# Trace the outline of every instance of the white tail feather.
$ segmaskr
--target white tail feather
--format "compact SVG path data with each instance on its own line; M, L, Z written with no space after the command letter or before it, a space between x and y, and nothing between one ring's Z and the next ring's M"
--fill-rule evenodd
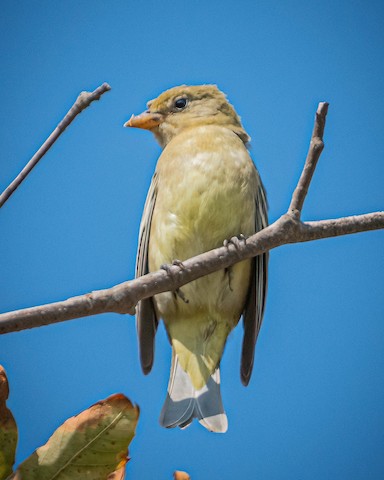
M220 390L220 372L218 367L209 379L206 385L201 390L195 390L190 379L188 374L181 368L176 353L173 357L167 396L160 415L160 424L167 428L173 428L177 426L181 428L185 428L192 422L193 418L197 418L202 425L210 431L223 433L227 431L228 425L227 418L223 407Z

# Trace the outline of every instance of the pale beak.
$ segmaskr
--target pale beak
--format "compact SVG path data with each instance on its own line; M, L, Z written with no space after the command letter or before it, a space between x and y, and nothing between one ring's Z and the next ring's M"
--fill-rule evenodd
M158 113L153 113L148 110L138 115L132 115L130 119L124 125L124 127L132 127L150 130L158 126L164 119L162 114Z

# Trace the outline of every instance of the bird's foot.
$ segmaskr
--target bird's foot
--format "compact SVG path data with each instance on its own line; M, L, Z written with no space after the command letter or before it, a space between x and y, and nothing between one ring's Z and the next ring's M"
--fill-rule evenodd
M232 267L226 267L224 270L224 275L228 277L228 286L231 292L232 290L233 292L232 284L233 272Z
M223 245L225 247L229 248L230 245L235 245L233 246L237 249L239 249L240 246L245 244L246 242L246 238L243 234L239 234L239 235L231 237L228 241L228 239L224 240Z
M168 275L169 275L174 278L174 274L171 269L172 266L177 266L181 269L185 269L183 262L177 259L176 259L174 260L173 260L172 264L161 264L160 268L166 271ZM174 292L175 296L177 296L185 303L189 303L189 301L185 296L181 289L177 288Z
M172 264L162 264L160 267L160 269L164 270L171 276L173 276L174 275L172 271L171 270L172 266L177 266L181 269L185 269L185 267L182 261L177 259L176 259L174 260L173 260Z
M174 293L175 293L175 295L179 297L184 303L188 304L189 302L189 301L185 296L183 292L179 287L178 289L176 289Z
M185 270L185 267L182 261L177 259L173 260L172 264L173 266L177 266L181 269Z
M233 245L237 251L240 247L240 246L245 244L246 242L246 238L243 234L239 234L238 236L231 237L228 241L228 239L224 240L223 245L225 247L228 249L230 248L230 245ZM233 270L231 266L224 269L224 274L228 276L228 286L231 291L233 291L232 284L233 274Z

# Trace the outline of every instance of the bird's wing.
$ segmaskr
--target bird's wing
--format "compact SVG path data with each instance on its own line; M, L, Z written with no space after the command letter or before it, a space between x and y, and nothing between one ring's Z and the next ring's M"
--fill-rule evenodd
M252 265L250 286L247 299L243 313L244 332L241 361L241 380L244 385L248 385L252 372L254 360L255 345L262 322L264 312L267 288L268 264L269 252L266 252L252 259ZM257 232L268 226L267 205L266 194L258 174L258 185L255 197L255 206L256 210L255 219L255 231Z
M141 366L144 373L148 374L152 367L154 359L154 341L158 323L158 319L156 314L152 297L141 300L136 307L136 321L139 345ZM148 260L148 248L152 217L157 195L158 183L157 173L155 171L147 196L139 231L139 239L136 263L136 278L149 273Z

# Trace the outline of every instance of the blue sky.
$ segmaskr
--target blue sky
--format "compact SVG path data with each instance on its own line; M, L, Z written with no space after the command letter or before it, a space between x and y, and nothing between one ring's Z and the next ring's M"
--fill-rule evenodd
M148 99L177 84L216 83L230 97L252 139L252 153L268 192L271 222L285 212L304 161L318 101L330 102L325 138L326 144L303 211L304 220L317 220L383 209L383 142L382 119L384 108L384 7L382 2L344 1L188 1L104 2L100 1L32 2L3 0L0 20L1 190L6 187L65 114L81 90L92 90L106 80L113 90L80 115L0 212L0 312L56 301L96 289L105 288L133 277L138 229L145 197L160 149L150 133L121 128L132 113L142 112ZM154 370L144 378L139 367L134 317L110 314L2 336L0 340L0 362L7 369L11 390L9 404L19 424L18 463L44 442L63 420L113 392L123 392L141 407L141 418L131 450L127 479L171 478L175 469L187 470L194 479L260 478L264 480L381 479L384 475L384 396L383 233L369 233L279 248L271 253L269 293L265 319L258 342L253 378L248 389L242 386L238 375L242 326L230 336L222 363L222 392L229 420L229 432L215 436L196 424L184 431L163 429L157 424L168 380L171 351L162 326L158 334Z

